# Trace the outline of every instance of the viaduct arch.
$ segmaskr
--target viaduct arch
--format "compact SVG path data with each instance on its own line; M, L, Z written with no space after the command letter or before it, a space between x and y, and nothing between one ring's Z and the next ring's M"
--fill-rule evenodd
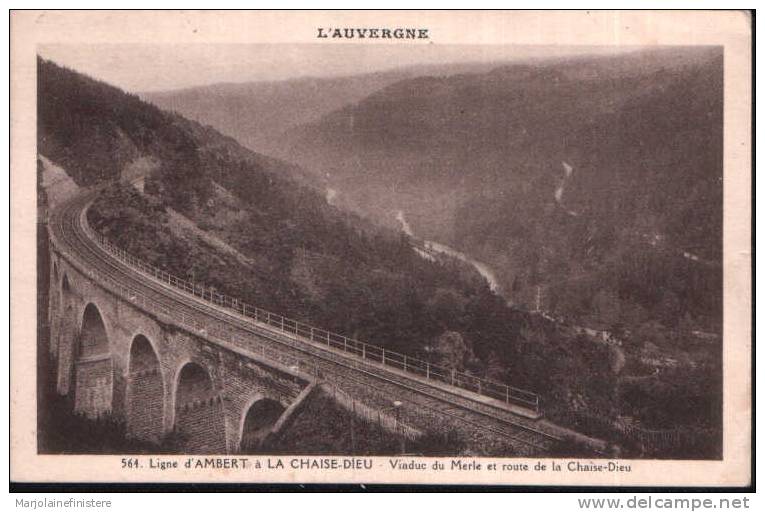
M217 393L209 370L199 363L186 362L178 372L175 396L175 416L174 433L178 436L178 440L184 453L226 453L226 439L224 415L221 396Z
M158 356L152 344L146 336L139 334L134 337L130 346L126 398L126 426L127 434L131 437L158 444L163 438L164 414L163 400L165 396L164 381Z
M113 384L111 349L109 339L102 315L97 307L92 303L88 303L83 311L80 331L74 342L72 367L74 388L74 411L92 418L111 413Z
M285 411L285 406L281 403L275 400L258 395L252 399L250 404L246 407L242 415L240 433L240 439L239 452L247 454L256 454L262 443L271 431L273 427Z

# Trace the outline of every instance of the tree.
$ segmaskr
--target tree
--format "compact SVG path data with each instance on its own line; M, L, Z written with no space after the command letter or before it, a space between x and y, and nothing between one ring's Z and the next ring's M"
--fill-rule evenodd
M463 371L467 363L474 357L472 349L459 332L453 331L444 331L436 340L434 344L433 351L437 364L459 371Z

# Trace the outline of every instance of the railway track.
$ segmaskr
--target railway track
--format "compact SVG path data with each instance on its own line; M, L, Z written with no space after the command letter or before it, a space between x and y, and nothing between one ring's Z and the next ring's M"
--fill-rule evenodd
M405 376L374 363L297 339L270 326L239 315L228 308L217 306L144 274L114 257L87 234L82 224L87 207L100 191L99 187L82 194L55 210L50 221L53 238L60 252L74 265L84 271L91 270L107 278L98 284L114 293L105 282L112 281L145 296L171 310L188 315L201 315L245 337L255 337L260 341L266 341L291 355L312 360L319 376L334 383L343 382L342 386L353 388L363 394L369 395L369 389L374 388L376 394L395 398L404 404L401 409L402 419L421 424L423 415L431 422L459 425L463 429L505 440L514 446L522 445L532 453L546 453L564 440L560 435L542 426L543 422L514 414Z

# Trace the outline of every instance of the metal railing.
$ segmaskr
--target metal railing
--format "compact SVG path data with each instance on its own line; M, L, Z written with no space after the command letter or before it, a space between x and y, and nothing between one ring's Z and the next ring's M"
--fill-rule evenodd
M403 371L409 374L472 392L510 404L516 404L540 413L540 396L536 393L454 370L371 344L366 343L323 329L315 327L246 303L238 299L222 294L207 286L180 278L157 267L146 263L113 244L103 235L94 231L89 225L85 216L86 209L82 211L81 225L86 234L102 248L123 263L144 274L214 305L226 308L258 323L267 325L293 337L297 340L319 344L366 361ZM182 322L190 322L193 327L197 321L193 318L181 318ZM162 310L168 310L167 306L161 305Z
M191 315L181 310L170 307L119 281L107 273L95 271L91 268L86 267L78 269L92 280L100 283L144 310L163 317L188 330L219 344L226 342L237 347L245 348L249 353L246 357L251 358L259 356L270 363L277 362L294 374L310 375L320 382L326 377L326 372L314 361L307 363L304 359L286 354L261 341L253 335L236 335L224 322L203 322L198 315ZM392 433L402 435L410 440L416 440L422 435L421 431L387 414L386 409L369 406L354 397L333 383L325 382L324 385L329 386L333 398L342 406L367 423L375 424ZM286 344L297 348L299 341L290 339ZM96 234L87 226L83 225L83 228L90 237ZM215 352L217 348L207 345L204 349ZM63 247L54 241L56 237L52 236L55 244L61 252Z

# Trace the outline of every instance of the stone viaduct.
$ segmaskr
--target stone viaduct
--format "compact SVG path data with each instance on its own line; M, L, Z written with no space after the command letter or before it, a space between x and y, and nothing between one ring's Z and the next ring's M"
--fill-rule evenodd
M90 229L85 218L88 205L98 190L91 190L53 210L48 220L50 247L49 291L50 357L55 364L57 393L66 397L73 412L92 418L108 415L125 423L128 437L155 443L172 442L180 453L253 453L268 436L284 428L317 389L333 389L336 403L366 422L374 421L385 430L412 439L426 432L458 431L476 453L514 453L526 455L549 453L575 434L543 420L537 395L427 363L275 315L175 277L135 259Z
M196 335L152 317L147 312L107 291L84 275L54 251L51 259L50 288L51 356L57 366L57 391L71 400L74 411L92 418L108 413L126 422L128 436L157 443L169 433L176 431L186 453L237 453L254 446L308 387L313 378L271 361L267 365L253 357L226 350Z

